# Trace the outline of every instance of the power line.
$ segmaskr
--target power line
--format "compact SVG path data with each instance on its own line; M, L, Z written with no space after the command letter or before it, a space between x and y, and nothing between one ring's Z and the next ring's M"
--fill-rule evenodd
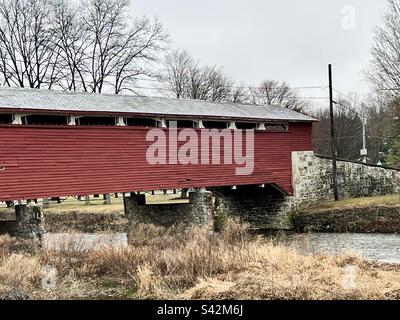
M146 87L147 86L145 86L134 86L133 89L156 90L154 91L165 91L173 93L175 93L174 89L168 88ZM229 93L225 93L225 95L230 96L239 96L237 97L243 96L247 96L265 98L265 96L260 93L261 94L253 94L239 93L239 94L231 92L227 92ZM329 99L329 97L321 96L299 96L297 97L300 101L301 99L306 100L320 100Z
M348 100L353 102L353 103L358 105L362 108L367 109L369 112L369 110L366 106L361 103L359 105L358 101L355 100L357 99L352 98L347 95L343 94L343 93L336 89L333 89L334 91L340 95Z
M363 120L368 120L367 116L363 114L361 114L350 107L347 106L339 102L336 102L334 103L345 108L351 112L355 113L355 114L361 118L365 119ZM377 123L376 125L368 127L368 131L372 131L373 130L378 126L381 124ZM382 136L383 137L374 137L377 138L386 138ZM370 135L369 137L371 137Z
M365 118L365 116L356 111L352 108L341 103L342 102L334 101L334 104L338 105L355 114L361 118Z
M328 86L324 86L320 85L322 86L289 86L290 89L299 90L315 89L319 89L323 90L328 88ZM150 78L137 78L134 80L143 81L157 82L166 83L170 83L170 80L161 78L154 79ZM231 86L221 86L221 88L226 88L245 89L261 89L264 87L258 86L237 86L233 85ZM279 90L279 88L272 88L272 90Z
M155 78L149 78L137 77L133 80L140 81L145 81L161 83L170 83L169 79L162 78L156 75ZM287 86L291 89L296 90L304 90L319 89L323 90L328 88L328 86L320 85L318 86L298 86L293 87L291 86ZM36 65L38 62L35 60L25 61L17 58L15 59L5 57L1 57L0 60L1 61L7 60L13 63L16 62L24 64L31 64ZM222 88L247 89L262 89L262 86L236 86L219 86ZM43 61L39 61L44 65L55 65L60 62L48 62L43 59ZM143 87L143 89L157 89L162 90L165 88L151 88ZM268 90L280 90L280 88L272 88ZM135 88L140 88L139 86Z
M400 134L396 134L398 135L390 136L391 137L385 136L374 136L368 135L368 138L379 139L390 139L395 137L399 135L400 135ZM359 135L354 135L352 136L336 137L337 140L341 140L340 139L344 140L349 139L358 138L361 136ZM313 141L327 141L331 139L329 138L316 138L318 139L313 138Z
M335 88L332 89L335 91L335 92L348 100L355 102L356 102L354 98L349 97L349 96L344 94Z
M336 137L335 139L337 140L342 139L348 139L357 138L360 136L358 135L355 135L353 136ZM324 141L331 140L331 138L316 138L318 139L313 139L313 141Z
M367 116L356 111L350 107L343 104L339 102L334 102L338 105L343 107L352 112L356 114L361 118L368 120L368 118ZM371 131L377 128L380 124L381 123L376 123L375 125L371 126L368 127L368 131ZM377 138L387 138L383 136L381 137L374 137ZM371 137L370 135L369 137Z

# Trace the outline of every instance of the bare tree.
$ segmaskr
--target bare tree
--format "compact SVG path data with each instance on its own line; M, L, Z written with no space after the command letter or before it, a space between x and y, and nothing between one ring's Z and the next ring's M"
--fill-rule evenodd
M259 87L254 87L250 88L249 93L249 98L251 103L263 105L277 105L294 110L294 111L303 112L308 104L299 97L296 91L290 88L290 86L285 82L281 82L273 80L264 80Z
M51 9L50 2L46 0L0 0L0 71L5 85L12 86L39 88L43 86L51 87L58 79L58 73L57 64L59 61L60 53L57 46L52 45L57 42L51 30Z
M115 72L113 73L115 93L117 94L125 90L132 90L129 85L140 75L144 75L152 77L156 76L149 66L150 63L158 61L158 53L162 52L165 48L164 45L168 38L167 34L164 31L161 23L157 20L153 22L147 18L143 18L136 21L132 30L124 40L121 46L121 50L114 65L115 67Z
M383 163L385 156L384 157L386 143L385 138L391 136L393 131L393 120L387 112L387 108L388 100L386 95L371 93L365 100L364 107L365 105L365 114L367 117L367 138L368 156L369 162L376 164L380 162Z
M192 58L192 57L187 51L176 50L171 52L165 57L164 62L165 73L164 78L167 85L162 89L170 90L176 98L181 98L216 101L221 101L232 100L233 81L224 74L222 69L215 66L202 66Z
M368 129L370 148L378 153L377 160L384 164L391 166L400 167L400 108L398 99L390 99L388 102L388 95L383 95L384 99L382 104L371 105L369 114Z
M337 142L337 155L339 158L356 161L360 159L360 150L362 147L362 121L355 110L338 107L335 111L335 130ZM329 110L322 111L319 111L313 115L320 120L318 123L314 124L313 137L314 149L319 154L327 156L331 156L330 118ZM342 101L338 101L344 105L348 102ZM349 108L353 108L351 105Z
M124 90L133 90L129 85L140 75L150 75L149 63L157 60L156 54L164 49L164 44L168 38L161 25L157 20L153 22L148 18L133 19L125 14L129 8L130 0L86 0L82 6L83 16L82 29L84 30L87 47L84 51L84 59L79 59L82 64L77 64L79 73L86 76L80 78L84 91L102 92L105 87L112 87L115 94L120 93Z
M72 6L68 0L55 0L53 4L54 23L52 29L56 40L54 45L59 47L61 58L58 65L61 76L58 84L64 89L68 90L77 91L81 90L88 91L86 84L86 76L85 69L88 62L87 51L89 46L90 40L89 34L83 20L82 14L83 10L81 6Z
M165 78L168 84L167 87L167 91L169 88L178 99L186 96L186 92L189 85L189 71L194 62L190 54L185 50L181 51L177 50L171 52L167 54L164 60L165 73Z
M139 75L154 76L151 66L158 58L158 53L163 50L168 37L159 22L145 17L134 18L126 14L129 10L130 0L81 0L79 4L64 0L0 0L0 71L5 85L12 86L39 88L45 85L49 88L56 85L68 90L79 91L102 92L106 89L117 94L125 90L131 90L135 80Z
M399 119L400 115L400 10L400 0L387 0L388 5L388 9L384 16L383 25L375 29L374 42L372 50L372 57L371 66L367 73L378 92L377 94L380 98L379 105L379 109L371 108L370 118L374 122L376 129L375 135L378 135L374 139L377 149L384 154L385 159L392 159L388 161L395 165L400 162L400 121L393 119Z
M84 21L86 29L89 34L90 43L88 53L88 58L85 72L90 76L83 87L93 92L102 92L105 86L111 84L115 93L119 93L125 89L130 89L124 86L126 82L131 81L140 74L147 74L146 63L156 60L155 53L163 49L163 43L167 40L167 36L158 20L153 23L149 18L134 19L136 20L129 19L125 14L130 4L130 0L88 0L85 4L86 12L85 10Z
M234 87L230 97L230 100L235 103L249 103L249 95L247 91L245 86L241 85L242 86L236 86Z
M384 17L384 22L382 26L375 29L374 42L372 50L372 57L371 68L368 73L369 77L378 89L400 88L400 16L400 0L388 0L388 10ZM395 90L386 92L389 94L399 95L400 90Z

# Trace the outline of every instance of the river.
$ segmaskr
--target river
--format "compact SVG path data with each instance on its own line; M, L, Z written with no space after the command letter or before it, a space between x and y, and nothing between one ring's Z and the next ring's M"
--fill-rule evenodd
M376 260L382 262L400 264L400 234L378 234L320 233L300 234L290 233L279 237L278 241L295 249L302 253L310 254L317 253L321 253L338 254L350 252L356 253L361 255L368 260ZM64 247L74 248L76 250L85 250L98 247L111 246L127 246L127 235L124 233L104 233L98 234L76 233L72 234L60 233L49 233L46 237L46 246L52 250L58 250Z
M291 234L282 238L283 242L303 253L320 253L339 254L349 252L360 254L365 260L374 260L382 262L400 264L400 234L367 234L357 233L353 234L349 233L311 233L307 234Z

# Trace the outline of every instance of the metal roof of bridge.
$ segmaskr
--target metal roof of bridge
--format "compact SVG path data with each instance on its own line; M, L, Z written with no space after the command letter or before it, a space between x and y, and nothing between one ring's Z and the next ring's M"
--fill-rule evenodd
M0 111L6 111L40 113L94 114L122 114L131 115L193 118L200 117L204 119L226 119L262 121L267 120L277 121L281 120L290 121L317 121L313 118L280 106L266 106L242 104L227 102L213 102L198 100L175 99L126 95L115 95L36 89L1 87L0 92Z

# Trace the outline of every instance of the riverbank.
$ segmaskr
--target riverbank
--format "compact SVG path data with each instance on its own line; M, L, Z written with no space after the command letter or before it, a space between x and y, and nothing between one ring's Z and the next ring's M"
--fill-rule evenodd
M193 227L188 229L177 228L168 230L150 225L138 225L130 232L128 245L77 250L77 243L69 241L60 244L58 251L51 250L45 245L41 250L28 242L24 242L5 236L0 237L0 296L6 295L14 288L35 299L208 299L400 299L400 266L368 262L353 254L334 256L323 254L311 255L301 254L293 249L250 233L248 226L229 221L221 233L210 235L208 228ZM354 273L354 283L346 282L349 270Z
M293 223L296 231L303 232L334 232L341 233L345 232L362 233L400 233L400 195L350 199L343 200L336 202L328 202L309 208L301 210L293 215ZM128 229L127 220L124 214L122 198L112 199L112 204L108 205L103 204L103 200L91 199L91 205L86 206L81 202L74 199L68 200L60 204L53 204L48 208L44 210L46 228L48 232L64 232L72 230L79 232L124 232ZM176 195L157 195L147 197L148 203L173 203L187 201Z
M330 202L303 210L293 215L293 221L296 231L305 232L334 232L341 233L345 232L360 233L400 233L400 195L391 195L391 196L351 199L342 200L337 202Z
M49 208L44 209L45 221L45 227L48 232L68 232L72 230L86 233L97 232L119 232L126 231L127 223L124 214L124 209L122 199L118 198L119 199L112 199L111 204L103 204L103 200L91 199L91 204L87 205L74 199L69 199L60 204L51 204Z

